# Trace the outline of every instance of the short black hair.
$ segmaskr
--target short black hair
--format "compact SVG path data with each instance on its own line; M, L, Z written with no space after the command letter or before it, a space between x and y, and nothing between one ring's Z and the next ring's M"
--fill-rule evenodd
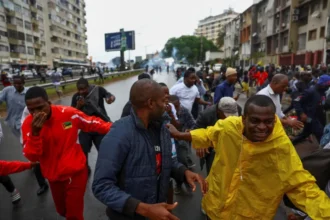
M138 76L138 80L145 79L150 79L151 78L149 74L145 73L143 73Z
M191 76L189 75L195 74L195 71L191 71L190 68L186 71L185 70L184 77L184 78L188 78Z
M77 87L79 85L83 85L87 87L89 86L89 84L88 80L82 77L83 78L78 79L77 84L76 83Z
M22 75L14 75L13 78L13 80L22 80L22 82L25 82L25 77Z
M45 100L46 101L50 100L48 99L48 95L45 89L41 87L37 86L35 86L30 88L29 88L26 93L25 96L25 101L32 99L39 98L41 98Z
M159 85L163 87L169 87L164 83L160 82Z
M271 107L273 110L275 115L276 109L276 107L272 99L267 96L263 95L255 95L250 98L249 98L245 104L244 109L244 116L247 116L250 105L255 105L259 107Z
M170 103L171 102L180 101L178 96L174 95L170 95L169 98Z

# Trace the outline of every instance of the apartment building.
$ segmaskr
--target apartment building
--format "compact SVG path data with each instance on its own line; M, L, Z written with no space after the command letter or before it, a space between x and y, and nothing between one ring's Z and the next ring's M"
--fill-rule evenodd
M239 40L240 33L240 17L239 15L234 18L234 19L230 21L226 24L224 26L225 37L224 38L224 56L225 58L229 58L233 57L239 53L239 49L240 39Z
M85 3L81 0L0 0L0 64L9 64L16 68L34 68L38 69L40 66L49 67L68 65L87 65L86 58L88 54L86 41L87 37L86 34Z
M251 58L252 34L252 17L255 13L255 5L253 5L246 9L240 16L240 25L241 23L240 30L240 65L244 67L246 67L250 65Z
M219 15L214 16L210 16L204 19L199 21L198 27L195 31L195 35L198 36L203 36L212 41L216 46L219 32L224 29L224 25L230 21L238 16L238 13L235 12L230 9L228 10L227 10L223 13Z

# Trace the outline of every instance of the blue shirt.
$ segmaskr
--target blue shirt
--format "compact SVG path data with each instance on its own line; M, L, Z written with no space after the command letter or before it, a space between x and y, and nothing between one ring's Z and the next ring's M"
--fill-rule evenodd
M4 102L6 102L7 108L7 116L5 120L8 126L12 128L17 130L21 129L21 122L22 114L26 105L25 102L25 97L26 91L29 89L25 88L24 89L21 93L17 92L14 86L8 86L1 91L0 96L0 104Z
M221 98L225 97L229 97L233 98L234 91L235 89L234 85L229 84L226 80L216 87L214 95L214 104L218 103L219 102Z

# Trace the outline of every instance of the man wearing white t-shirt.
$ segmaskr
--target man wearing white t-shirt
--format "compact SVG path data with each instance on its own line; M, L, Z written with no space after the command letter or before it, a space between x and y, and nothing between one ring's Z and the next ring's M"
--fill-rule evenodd
M211 103L207 102L206 102L200 98L200 95L198 89L195 84L195 83L197 79L194 68L189 68L184 74L184 79L182 83L175 84L170 90L170 95L175 95L179 97L181 105L183 106L190 111L191 113L193 104L195 101L199 104L204 105L211 105Z

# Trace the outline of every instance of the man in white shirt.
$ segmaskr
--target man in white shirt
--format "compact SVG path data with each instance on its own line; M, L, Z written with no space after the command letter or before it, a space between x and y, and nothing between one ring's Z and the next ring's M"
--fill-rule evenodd
M297 120L293 120L290 118L286 117L282 110L282 104L281 106L280 96L287 88L289 84L289 81L287 76L283 74L276 74L272 79L272 80L268 86L257 93L257 95L264 95L270 97L274 103L276 107L276 114L280 119L283 125L286 125L291 127L295 129L300 129L304 127L303 123Z
M197 77L195 73L195 69L193 68L189 68L184 74L184 78L182 83L175 84L170 90L170 95L175 95L179 97L181 105L188 109L191 113L193 104L195 101L199 104L204 105L211 105L211 103L207 102L206 102L200 98L200 95L198 89L195 84Z

